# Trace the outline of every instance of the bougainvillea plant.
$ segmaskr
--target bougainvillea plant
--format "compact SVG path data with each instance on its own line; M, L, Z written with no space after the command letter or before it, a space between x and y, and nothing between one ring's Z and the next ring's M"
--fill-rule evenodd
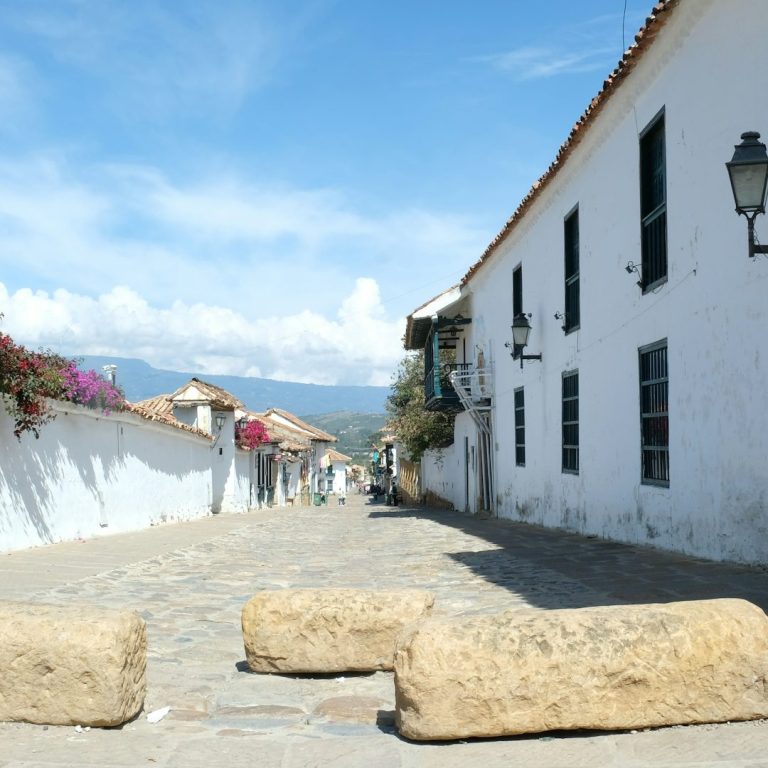
M116 387L93 370L83 371L77 368L75 362L70 362L61 372L63 384L63 399L93 408L101 409L107 414L122 407L124 400L123 393Z
M41 427L56 417L48 402L49 399L64 400L102 409L106 412L121 408L124 402L123 394L93 370L85 372L78 370L75 362L50 351L34 352L14 342L11 337L0 332L0 393L3 406L14 421L14 434L19 440L24 432L31 432L37 439Z
M261 421L255 420L250 420L245 427L236 426L235 431L235 437L236 443L239 447L253 450L262 444L271 440L265 426Z
M16 344L10 336L0 333L0 393L7 395L2 399L6 410L14 420L14 434L18 439L24 431L30 431L38 438L39 428L53 419L53 415L45 399L60 397L62 386L61 368L69 362L64 358L49 352L33 352L20 345Z

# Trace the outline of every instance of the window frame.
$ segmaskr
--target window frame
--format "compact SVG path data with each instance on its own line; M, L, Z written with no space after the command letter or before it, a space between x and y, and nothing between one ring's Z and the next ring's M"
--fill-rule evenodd
M513 269L512 278L512 322L516 318L518 314L524 313L523 304L523 274L522 263L518 263ZM512 350L512 359L518 360L524 348L513 343Z
M580 236L579 207L578 202L566 215L563 222L564 246L564 314L563 330L566 335L580 328ZM575 284L576 302L576 317L575 322L570 322L573 315L573 307L569 305L569 289ZM574 242L572 231L569 238L569 224L571 229L575 221L575 248L573 248ZM568 270L569 264L569 255L572 266L575 259L576 269L569 274Z
M641 247L641 279L643 295L653 291L668 281L669 268L668 253L667 180L665 107L662 107L639 134L638 146L639 150L640 223ZM652 158L649 147L652 135L661 130L662 173L663 177L661 187L663 199L651 207L647 208L647 198L653 186L653 172L649 170ZM651 259L650 231L653 224L663 217L663 224L657 233L663 243L663 249ZM663 261L663 274L650 276L650 265L656 261L659 267Z
M640 415L640 466L641 484L659 487L669 487L671 475L670 470L669 411L669 378L668 339L664 338L656 342L638 348L639 411ZM664 362L664 376L646 379L643 378L643 357L661 349L665 349ZM664 384L664 390L663 402L666 409L662 411L656 410L644 411L644 387L657 387ZM658 419L665 416L665 422L661 432L666 436L666 444L646 444L646 423L652 419ZM646 474L647 463L645 458L651 453L665 456L664 466L666 471L666 477L653 477L650 472Z
M580 473L580 448L579 393L579 369L562 372L561 380L561 473L577 475ZM566 402L576 404L576 418L566 421ZM576 426L576 442L566 444L566 427ZM572 379L575 378L576 388L575 394L566 395L566 379ZM566 465L566 451L575 451L575 467Z
M526 466L525 419L525 405L524 386L513 389L514 417L515 449L515 462L516 466ZM519 440L522 435L522 441Z

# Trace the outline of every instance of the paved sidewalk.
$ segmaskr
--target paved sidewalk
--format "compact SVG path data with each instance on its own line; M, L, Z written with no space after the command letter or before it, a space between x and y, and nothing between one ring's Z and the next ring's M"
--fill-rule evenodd
M147 619L149 634L149 688L145 711L171 705L171 713L157 724L149 724L143 715L120 729L77 732L72 728L0 723L0 768L37 768L59 766L199 766L307 768L317 766L402 768L608 766L727 766L745 768L768 766L768 722L759 722L662 729L637 733L576 733L447 744L412 744L399 738L392 727L394 699L391 673L318 677L253 675L245 667L239 621L241 606L258 589L305 586L424 587L437 593L437 613L452 614L496 611L519 605L549 608L739 595L768 608L768 575L761 570L722 565L497 521L482 521L453 513L370 504L365 496L350 496L345 507L287 508L160 527L142 532L0 555L0 597L54 603L84 603L137 610Z

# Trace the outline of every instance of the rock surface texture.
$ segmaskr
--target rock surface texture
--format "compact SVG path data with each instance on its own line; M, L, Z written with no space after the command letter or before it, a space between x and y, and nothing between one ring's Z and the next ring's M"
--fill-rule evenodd
M543 611L523 609L492 616L426 620L406 630L399 639L395 656L396 722L401 735L414 740L447 740L472 737L491 737L567 729L619 730L669 725L749 720L768 716L768 618L759 607L738 598L700 601Z
M126 722L141 710L146 692L146 624L136 613L22 603L1 602L0 610L0 721L24 721L41 724L66 725L113 726Z
M287 589L260 592L246 604L242 612L242 628L247 661L250 669L257 672L318 673L354 671L392 670L396 638L406 625L427 615L435 600L431 593L421 590Z

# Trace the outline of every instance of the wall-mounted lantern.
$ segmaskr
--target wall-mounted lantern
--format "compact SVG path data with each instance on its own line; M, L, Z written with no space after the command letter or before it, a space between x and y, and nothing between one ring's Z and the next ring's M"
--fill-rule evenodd
M215 418L215 422L217 427L219 431L221 431L226 421L226 416L223 414L217 414Z
M768 254L768 247L756 244L754 229L754 220L758 213L765 214L766 194L768 190L768 155L766 151L766 145L759 141L761 135L757 132L750 131L741 134L742 144L736 145L733 157L726 165L731 184L737 213L746 217L748 224L748 254L751 259L757 254Z
M247 426L249 422L248 418L244 416L238 420L237 425L240 430L244 430Z
M511 353L514 357L517 350L523 350L527 345L531 327L528 319L530 315L526 316L524 313L520 313L515 317L511 327L513 336L512 342L506 342L505 346L512 349ZM523 360L542 360L542 355L526 355L521 353L519 356L521 369L523 369Z

